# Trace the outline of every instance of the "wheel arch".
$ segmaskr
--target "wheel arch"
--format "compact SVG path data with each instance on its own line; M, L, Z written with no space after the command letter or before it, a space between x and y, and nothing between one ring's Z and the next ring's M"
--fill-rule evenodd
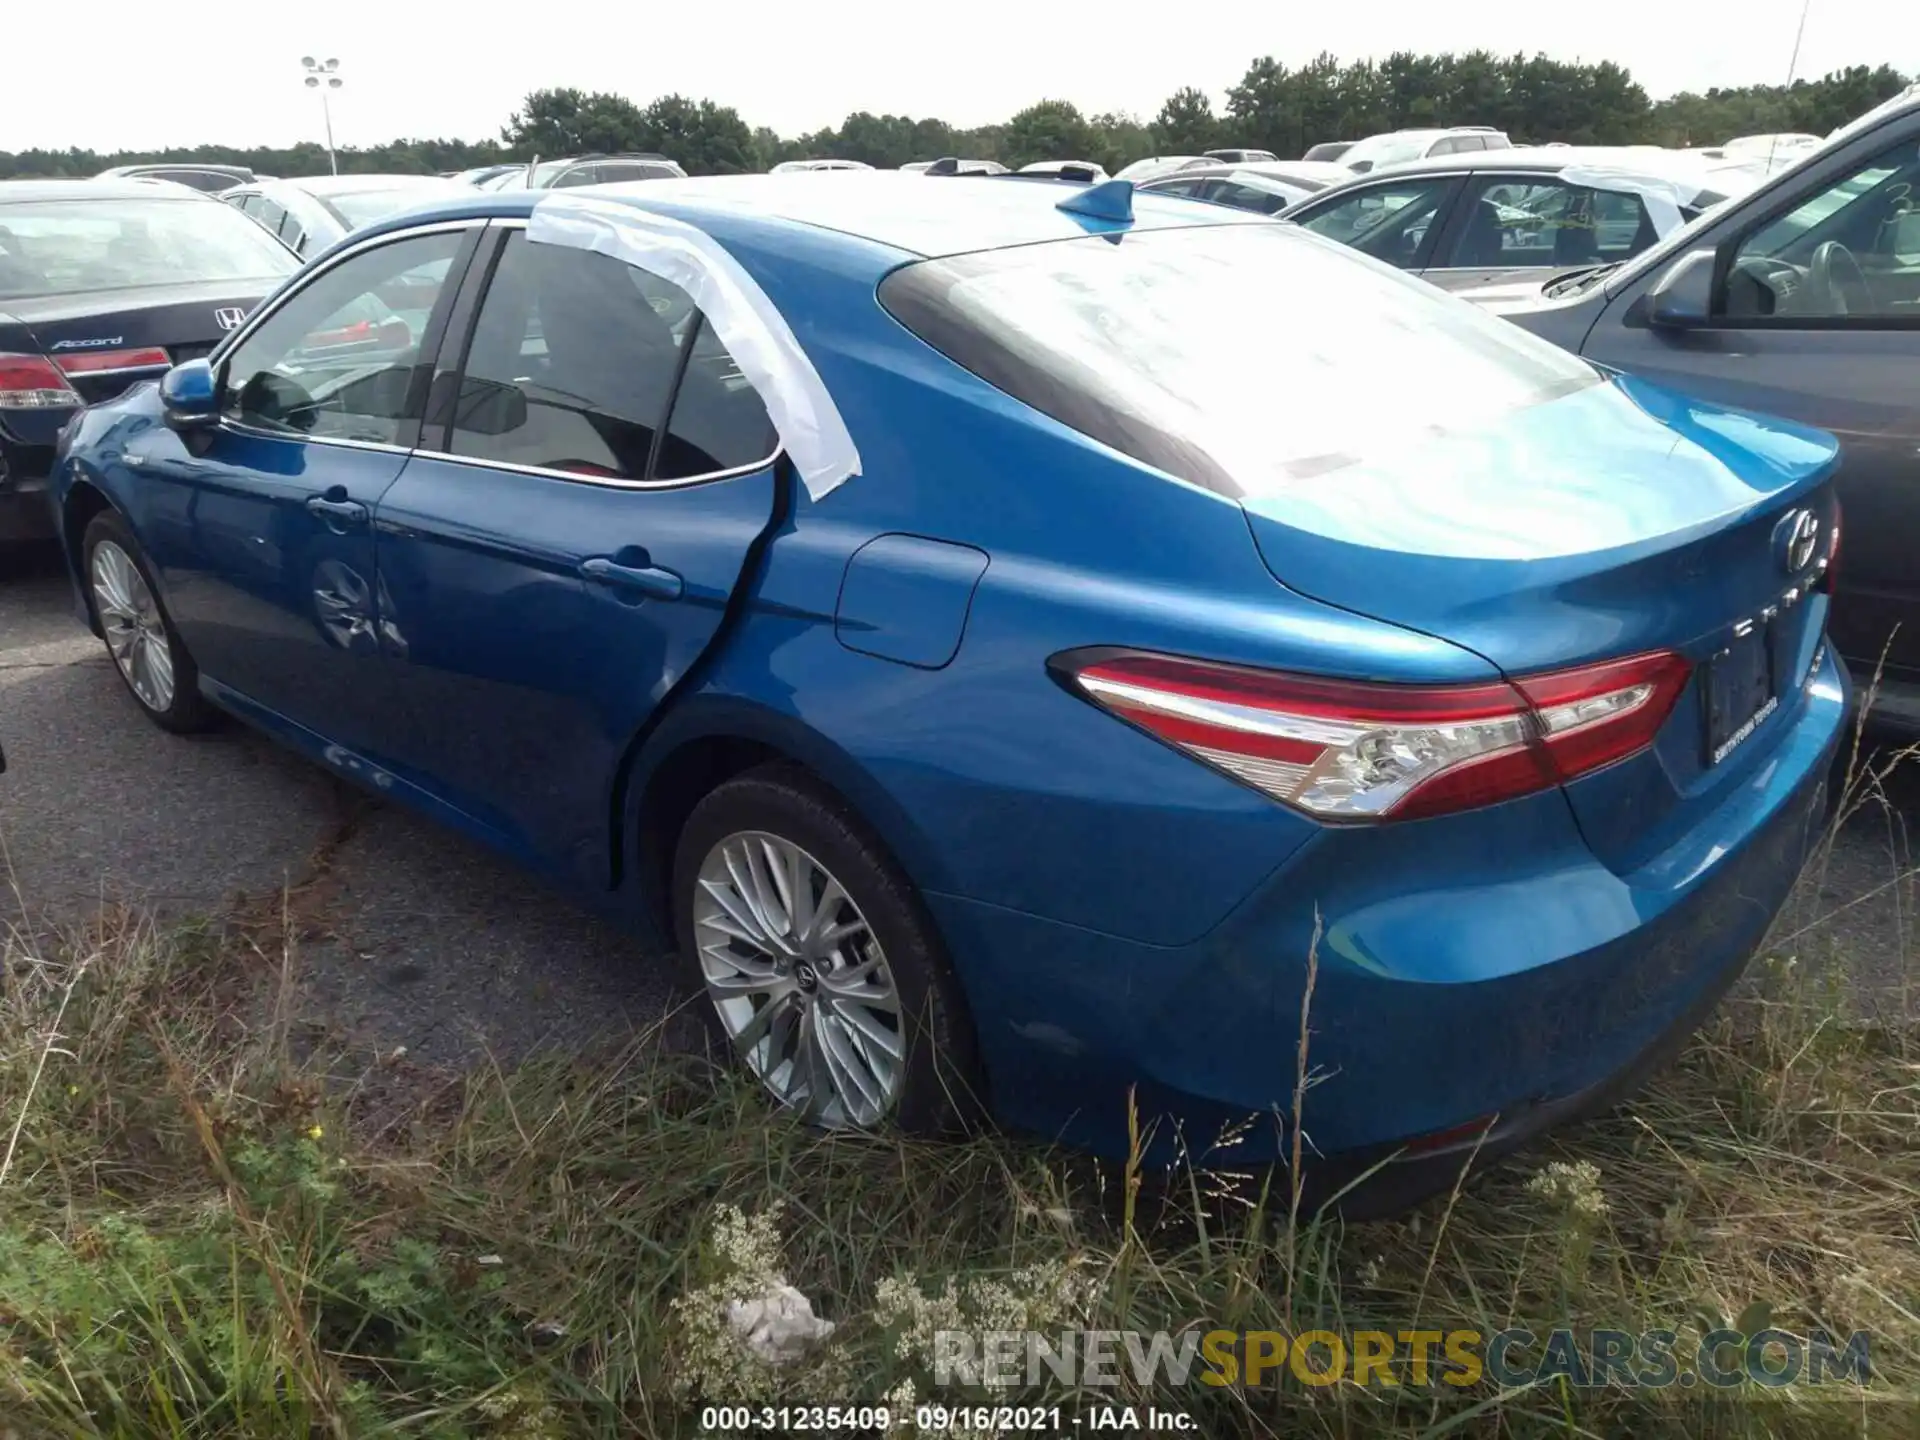
M679 833L698 802L726 780L767 763L794 764L842 800L900 867L917 892L940 888L941 869L925 833L860 762L832 741L796 719L736 697L694 696L673 711L643 744L631 767L616 806L614 845L618 888L632 897L664 942L672 944L671 873Z
M92 603L91 591L85 580L84 557L81 552L87 527L98 514L109 511L120 513L106 492L89 480L77 479L70 485L61 503L60 539L65 559L75 583L88 626L96 636L101 634L100 624Z

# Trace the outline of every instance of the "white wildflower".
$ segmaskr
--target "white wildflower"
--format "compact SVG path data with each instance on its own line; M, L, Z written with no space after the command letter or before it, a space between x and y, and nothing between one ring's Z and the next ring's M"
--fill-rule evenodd
M830 1336L836 1326L814 1314L809 1298L789 1284L783 1272L777 1205L752 1216L724 1203L717 1211L711 1232L710 1277L672 1301L671 1312L678 1333L676 1389L711 1400L750 1400L764 1398L776 1392L776 1369L804 1358Z
M1527 1188L1530 1193L1556 1206L1576 1220L1590 1223L1599 1221L1609 1213L1610 1207L1600 1183L1601 1172L1592 1162L1583 1160L1575 1163L1552 1162L1530 1179Z

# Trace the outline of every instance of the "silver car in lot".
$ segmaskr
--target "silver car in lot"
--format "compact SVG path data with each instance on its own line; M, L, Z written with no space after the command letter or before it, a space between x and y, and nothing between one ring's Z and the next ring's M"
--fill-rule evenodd
M304 259L321 252L352 231L432 199L472 194L472 186L458 179L434 176L352 174L257 182L235 186L220 193L216 199L241 211L277 236Z
M1370 172L1288 208L1285 218L1475 300L1496 301L1505 286L1532 296L1553 276L1630 258L1717 204L1752 189L1767 173L1761 162L1712 162L1657 149L1559 146L1456 154Z
M1335 182L1326 172L1340 167L1301 161L1197 166L1139 184L1142 190L1200 200L1273 216L1305 201Z
M1458 126L1447 128L1411 129L1375 134L1353 144L1340 154L1338 162L1356 173L1363 173L1394 165L1435 158L1510 148L1511 142L1505 133L1488 126Z

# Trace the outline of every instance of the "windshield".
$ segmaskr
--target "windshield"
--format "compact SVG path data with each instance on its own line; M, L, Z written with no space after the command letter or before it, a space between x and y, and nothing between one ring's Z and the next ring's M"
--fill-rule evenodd
M1170 474L1238 498L1311 484L1386 444L1417 440L1439 428L1471 427L1518 407L1599 383L1591 365L1502 319L1295 227L1255 223L1186 228L1022 246L920 262L895 271L880 287L880 300L899 321L959 364L1056 420Z
M1356 144L1339 157L1341 163L1349 167L1364 164L1377 168L1387 165L1423 158L1433 136L1425 133L1414 133L1402 135L1389 134L1372 137Z
M181 283L231 281L285 276L298 267L298 259L251 220L225 204L205 199L155 198L29 202L0 205L0 300Z
M326 197L329 204L355 229L371 224L443 193L443 186L423 185L391 189L337 193Z

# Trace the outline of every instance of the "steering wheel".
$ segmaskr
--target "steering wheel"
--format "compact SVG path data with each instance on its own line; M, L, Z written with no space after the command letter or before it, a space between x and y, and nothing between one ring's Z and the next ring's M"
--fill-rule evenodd
M1813 253L1810 264L1810 288L1820 313L1832 315L1864 314L1873 312L1875 299L1864 270L1850 250L1836 239L1820 244Z

